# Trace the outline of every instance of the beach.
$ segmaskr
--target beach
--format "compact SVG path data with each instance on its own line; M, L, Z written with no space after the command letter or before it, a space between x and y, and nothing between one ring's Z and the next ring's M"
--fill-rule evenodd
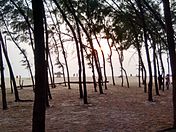
M138 83L135 82L138 82L138 77L134 76L128 76L129 82L130 85L133 86L138 86ZM27 77L21 77L21 83L22 83L22 81L24 86L28 85L32 85L32 83L31 78ZM63 83L64 81L63 77L55 77L55 83ZM115 78L115 84L117 85L121 85L121 78L118 76L113 77ZM10 78L6 78L5 80L6 88L10 88ZM79 80L79 78L77 77L70 77L70 81L73 82L75 82ZM113 84L112 79L112 77L111 76L107 76L108 84ZM20 78L18 77L15 78L17 86L21 85L20 84L19 79L20 81ZM87 76L86 81L93 82L93 81L92 77L88 77ZM124 85L127 85L125 76L124 79ZM98 77L96 77L97 82L98 81ZM50 78L49 79L49 83L51 83ZM67 81L67 76L66 78L66 83Z
M103 89L104 93L103 95L98 92L94 92L93 84L87 84L88 96L88 104L84 104L83 100L79 99L79 89L77 84L71 84L71 88L70 90L63 85L59 85L55 88L51 88L51 91L53 99L50 102L50 107L46 109L46 132L154 132L166 129L172 127L173 118L172 120L173 113L172 110L172 90L160 91L160 96L156 96L153 89L153 98L154 102L147 102L147 93L143 93L143 87L138 87L137 77L129 77L130 88L127 88L125 82L123 87L120 86L121 83L120 78L117 77L115 86L112 85L112 80L108 77L108 90ZM17 132L21 131L30 132L32 124L32 110L33 102L14 102L14 95L7 91L8 110L4 111L2 109L2 102L0 98L0 132ZM21 99L34 99L34 95L33 91L31 87L25 88L19 90L19 94ZM71 81L76 81L78 78L72 78ZM59 78L57 81L63 78Z

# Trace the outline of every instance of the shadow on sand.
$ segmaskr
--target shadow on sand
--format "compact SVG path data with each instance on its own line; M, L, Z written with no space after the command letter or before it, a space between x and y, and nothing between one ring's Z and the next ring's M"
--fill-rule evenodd
M167 129L156 131L159 132L176 132L176 128L165 128Z

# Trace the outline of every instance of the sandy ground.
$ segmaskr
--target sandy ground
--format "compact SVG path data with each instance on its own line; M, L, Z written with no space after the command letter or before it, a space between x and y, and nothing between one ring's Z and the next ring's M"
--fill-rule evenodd
M83 101L79 99L78 85L71 85L72 89L70 90L63 86L59 85L55 88L51 90L53 98L50 102L50 108L47 108L46 115L46 131L49 132L156 132L168 128L172 127L173 118L172 120L173 113L172 110L172 90L167 90L164 92L160 91L160 96L153 96L155 102L147 102L147 94L143 92L143 88L137 87L137 84L133 85L129 88L124 87L120 87L119 85L114 86L110 84L108 86L108 90L104 90L104 94L99 94L99 92L94 92L92 84L87 85L88 93L88 100L89 104L83 104ZM14 96L8 91L7 97L9 110L2 111L2 104L0 101L0 132L31 132L32 108L33 102L14 102ZM19 90L21 99L33 99L33 93L30 88Z

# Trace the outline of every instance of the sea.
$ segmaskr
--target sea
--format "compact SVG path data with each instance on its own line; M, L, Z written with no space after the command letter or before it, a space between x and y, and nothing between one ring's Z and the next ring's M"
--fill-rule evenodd
M32 83L31 78L25 77L20 77L22 78L17 77L15 78L17 86L24 85L22 86L27 86L32 85ZM134 86L134 85L138 86L138 77L134 76L130 76L128 77L129 83L129 84ZM117 85L121 85L121 79L122 81L121 77L117 76L114 77L115 83ZM62 83L64 82L64 78L62 77L55 77L55 83ZM5 80L5 84L6 88L10 88L11 84L10 86L10 78L6 78ZM77 77L70 77L70 81L72 82L76 82L80 79ZM107 78L108 84L111 84L109 85L113 84L112 77L108 76ZM93 81L92 77L88 77L87 76L86 81L93 82ZM127 83L126 84L126 79L124 76L123 80L124 78L124 87ZM97 82L98 81L98 77L96 77ZM66 80L67 83L67 77L65 78ZM51 84L50 78L49 81Z

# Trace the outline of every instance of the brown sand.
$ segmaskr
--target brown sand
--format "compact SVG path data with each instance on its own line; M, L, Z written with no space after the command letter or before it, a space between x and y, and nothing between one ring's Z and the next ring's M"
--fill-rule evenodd
M173 114L172 109L172 90L167 90L164 92L160 91L161 96L154 96L154 102L147 102L147 94L143 92L143 88L139 88L135 86L131 86L130 88L122 87L118 86L108 85L108 90L104 90L104 94L99 95L99 92L94 92L92 84L87 85L88 93L88 100L89 104L83 104L83 101L79 99L78 85L71 85L72 89L70 90L58 84L57 88L51 89L53 100L50 100L51 107L47 108L46 115L46 131L49 132L154 132L168 128L172 126L173 119L172 118ZM8 105L9 109L5 111L2 110L2 104L0 101L0 132L31 132L32 108L33 103L29 102L14 102L14 96L8 92L7 96L8 100ZM30 88L19 90L21 99L33 99L33 93Z

